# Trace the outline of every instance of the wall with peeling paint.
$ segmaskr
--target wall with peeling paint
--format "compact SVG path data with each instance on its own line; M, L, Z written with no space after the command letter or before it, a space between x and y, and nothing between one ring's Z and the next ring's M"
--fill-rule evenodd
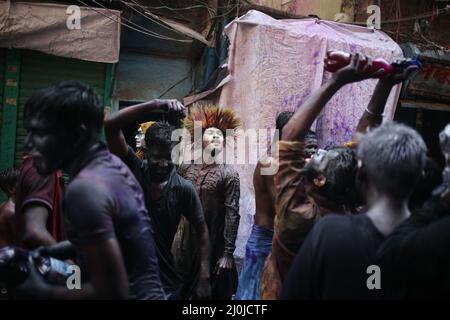
M189 60L181 58L177 58L158 56L124 53L120 55L120 61L117 68L116 79L116 86L113 98L117 101L144 101L160 97L165 92L174 85L162 98L175 98L181 100L190 92L192 83L191 78L191 64Z

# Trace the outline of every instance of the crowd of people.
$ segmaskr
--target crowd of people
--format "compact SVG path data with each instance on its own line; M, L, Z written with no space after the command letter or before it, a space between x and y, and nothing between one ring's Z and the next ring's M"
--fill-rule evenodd
M64 82L39 91L25 105L25 123L28 132L22 166L5 170L0 175L0 188L10 198L0 206L0 247L17 246L44 256L51 256L80 266L82 287L71 291L66 286L48 283L35 268L30 268L25 281L13 287L0 283L9 299L145 299L170 300L205 299L223 300L296 299L365 299L444 298L450 296L448 247L450 234L446 228L450 221L450 125L438 136L447 165L442 174L437 164L427 157L427 148L422 138L413 128L383 119L385 105L392 88L410 77L418 68L411 66L389 75L382 75L382 71L370 72L370 63L355 53L350 64L338 71L295 112L281 112L274 124L279 133L279 139L273 139L271 154L258 161L253 175L256 209L254 222L239 275L233 256L239 224L240 178L233 165L216 161L226 150L226 132L241 127L240 120L232 110L208 105L191 107L188 111L178 100L154 100L129 107L106 117L100 100L92 88L78 82ZM310 128L333 95L345 85L373 78L380 78L356 129L353 140L343 145L320 150L316 135ZM148 122L156 109L179 116L185 129L194 137L194 123L201 123L201 141L192 140L192 145L208 151L200 154L202 160L180 164L172 157L176 142L171 139L176 126L165 122ZM135 146L129 146L122 130L130 126L138 127ZM276 163L279 171L271 175L263 174L262 170Z

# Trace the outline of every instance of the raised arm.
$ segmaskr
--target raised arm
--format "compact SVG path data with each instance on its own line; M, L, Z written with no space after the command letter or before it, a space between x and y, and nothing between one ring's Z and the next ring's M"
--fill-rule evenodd
M142 123L148 121L151 113L157 110L161 110L171 112L184 113L185 109L183 105L178 100L168 100L157 99L149 101L143 103L128 107L114 114L110 117L106 119L104 124L105 128L105 136L108 147L112 153L123 159L127 156L128 148L125 138L122 132L122 128L130 125Z
M301 140L303 136L307 133L316 118L327 103L338 90L348 83L357 82L370 78L378 76L382 72L378 71L374 73L370 73L366 70L370 70L371 64L370 58L365 66L359 54L354 54L349 65L334 73L333 77L318 90L311 95L289 121L283 129L282 140L292 141Z
M391 91L394 86L406 80L414 74L419 69L415 64L408 67L399 71L399 72L387 75L379 80L377 84L371 99L358 124L356 131L358 133L365 133L370 128L374 128L380 125L382 121L387 100Z

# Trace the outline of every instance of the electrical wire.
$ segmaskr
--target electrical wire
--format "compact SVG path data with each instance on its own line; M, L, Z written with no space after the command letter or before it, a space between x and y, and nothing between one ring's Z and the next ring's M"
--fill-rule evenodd
M381 24L393 24L395 23L408 21L422 19L430 17L433 15L433 12L428 12L423 14L414 16L407 17L396 19L391 20L381 21ZM443 15L450 14L450 9L444 8L437 10L438 14L439 15ZM366 22L352 22L348 24L362 25L366 25Z
M137 32L153 37L160 39L181 42L192 42L192 40L188 40L178 39L173 38L162 35L147 29L139 25L138 25L127 19L119 16L115 14L108 8L98 3L94 0L92 1L95 3L106 9L106 11L117 18L117 20L107 15L103 12L89 5L81 0L76 0L82 4L86 7L102 15L111 20ZM123 22L120 20L130 21L131 25ZM137 26L138 28L131 26L133 25Z
M211 17L211 19L215 19L227 16L228 15L232 12L237 8L239 8L239 7L238 3L237 5L235 5L228 11L227 12L220 15L218 15Z
M118 0L122 3L140 15L153 22L163 27L168 30L176 32L185 36L185 34L171 27L164 24L153 18L144 12L144 13L136 9L131 5L127 2L122 0ZM140 5L132 0L137 6L141 6Z
M174 14L182 19L183 19L187 18L185 17L179 13L180 12L174 11L172 9L172 11ZM161 4L161 5L166 6L166 3L165 3L160 0L157 1ZM170 11L170 8L169 9Z
M419 34L422 39L427 43L432 46L436 47L441 50L445 50L445 47L442 46L426 38L423 34L421 29L419 27Z
M237 5L232 6L230 10L226 13L225 14L217 15L214 9L204 4L195 5L186 7L176 8L165 6L144 6L140 4L133 0L131 0L131 1L142 9L146 10L149 9L166 9L172 11L181 11L194 9L199 8L203 8L207 10L209 14L211 19L218 18L222 17L230 13L235 9ZM227 6L219 6L216 8L221 9L228 9L230 8L229 1ZM198 1L196 1L200 3L202 2ZM183 17L181 18L185 18L187 17Z
M189 73L187 76L182 79L178 81L163 92L157 99L160 99L161 98L170 91L177 86L186 80L189 79L191 75Z
M184 35L183 33L170 27L166 26L166 25L161 23L150 16L149 16L147 12L147 8L150 8L142 5L134 0L130 0L132 3L142 10L144 11L142 12L134 8L133 7L129 2L122 0L118 0L134 11L154 22L163 27L170 30L175 31L179 33ZM228 15L236 8L238 8L238 5L235 5L228 11L220 15L216 15L211 17L211 20L223 17ZM202 5L205 7L212 10L212 8Z
M157 10L166 9L172 11L179 11L190 10L194 9L201 8L209 10L211 8L209 8L205 5L195 5L193 6L177 8L174 8L166 6L145 6L146 9L153 9Z
M122 17L122 19L126 21L132 25L141 29L145 32L151 33L152 34L156 37L166 40L181 40L183 39L178 39L172 38L168 36L162 35L137 24L130 20L126 18ZM110 9L103 5L99 3L95 0L90 0L92 1L96 4L107 10L112 12ZM115 15L116 17L120 19L121 18L117 15Z
M407 21L421 19L429 17L433 15L433 12L428 12L423 14L415 16L407 17L402 18L393 20L381 21L382 24L394 23ZM447 8L443 8L438 10L438 14L440 14L444 15L450 13L450 10Z

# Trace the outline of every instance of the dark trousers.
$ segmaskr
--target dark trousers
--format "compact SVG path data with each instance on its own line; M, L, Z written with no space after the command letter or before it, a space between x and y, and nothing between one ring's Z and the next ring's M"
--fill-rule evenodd
M237 271L234 265L233 268L226 271L222 271L220 275L211 274L212 300L231 300L233 294L236 292L238 280L238 276Z

